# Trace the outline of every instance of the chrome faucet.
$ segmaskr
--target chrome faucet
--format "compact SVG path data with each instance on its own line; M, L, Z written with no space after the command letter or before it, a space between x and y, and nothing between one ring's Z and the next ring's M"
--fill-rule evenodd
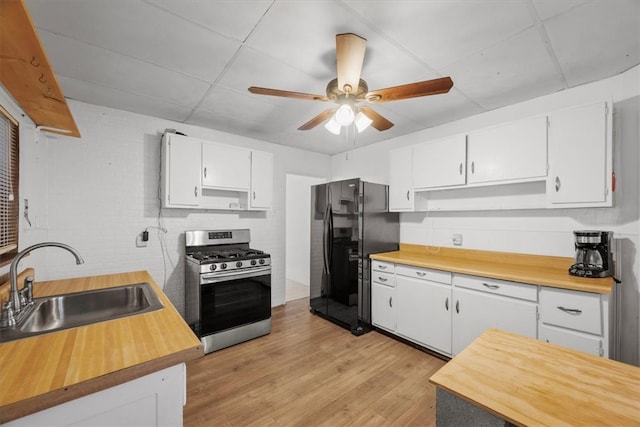
M66 250L73 254L76 259L76 264L82 264L84 261L78 252L70 246L62 243L54 242L42 242L26 248L20 252L14 257L10 266L10 291L9 300L2 307L2 315L0 327L14 326L18 319L18 315L22 312L25 307L31 304L32 300L32 291L31 289L33 278L28 277L24 288L21 293L18 290L17 269L18 265L22 258L34 250L43 247L58 247Z

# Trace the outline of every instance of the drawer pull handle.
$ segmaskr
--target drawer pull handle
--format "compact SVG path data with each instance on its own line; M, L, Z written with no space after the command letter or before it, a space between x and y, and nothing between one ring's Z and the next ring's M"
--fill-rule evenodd
M379 275L378 280L382 282L386 282L388 279L384 277L380 277Z
M489 289L494 290L499 289L500 287L499 285L495 285L489 284L483 282L482 285Z
M427 274L425 272L421 272L420 271L416 272L417 275L421 277L423 277Z
M567 308L561 306L557 306L558 309L563 311L569 314L576 315L580 315L582 312L583 311L579 309L575 309Z
M389 306L392 307L392 297L390 297L389 300Z
M378 265L378 268L382 270L384 270L388 267L385 265Z
M449 304L448 299L449 301L448 296L445 301L445 307L447 312L449 309Z

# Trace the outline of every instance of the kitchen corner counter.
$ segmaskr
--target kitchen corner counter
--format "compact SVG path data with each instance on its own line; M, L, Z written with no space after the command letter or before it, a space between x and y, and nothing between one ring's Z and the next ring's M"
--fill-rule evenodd
M517 425L599 425L640 426L640 368L495 329L489 329L431 377L430 381L440 389L481 409Z
M425 246L401 243L399 251L374 254L370 255L371 259L399 264L403 264L477 276L517 282L603 294L611 294L614 287L614 282L612 278L585 278L568 275L568 269L573 262L572 258L485 251L452 248Z
M0 424L5 422L133 380L168 367L201 357L204 353L200 342L160 288L146 271L132 272L34 283L34 296L39 297L146 282L150 283L164 307L156 311L36 336L0 344Z

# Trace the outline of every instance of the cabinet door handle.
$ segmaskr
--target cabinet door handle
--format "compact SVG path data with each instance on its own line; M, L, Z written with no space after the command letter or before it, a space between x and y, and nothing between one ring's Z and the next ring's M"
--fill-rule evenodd
M459 165L459 174L462 175L463 171L463 166L462 161Z
M580 315L582 312L582 310L578 309L567 308L562 306L557 306L558 309L565 312L569 314L576 315Z
M416 274L421 277L423 277L427 274L425 272L417 271Z
M459 310L459 301L460 300L456 301L456 313L457 313L461 312Z
M482 285L492 290L495 290L500 288L500 286L499 285L495 285L489 284L483 282Z
M204 177L206 180L207 174L207 168L205 166L203 173L204 173Z
M449 309L449 301L448 303L449 298L447 297L445 301L445 306L447 312Z
M384 277L380 277L379 275L378 280L382 282L386 282L388 279Z
M410 196L409 198L410 194L410 190L408 190L406 196L407 200L410 200Z
M196 198L198 195L198 189L196 185L194 188L194 194Z
M392 297L390 297L389 300L389 306L392 307Z
M471 169L472 175L475 171L475 166L473 161L472 161L471 165Z
M556 176L555 181L555 191L558 193L561 187L561 182L558 176Z
M388 267L385 265L378 265L378 268L382 270L384 270Z
M256 198L256 194L255 191L253 191L252 196L253 196L253 200L257 199Z

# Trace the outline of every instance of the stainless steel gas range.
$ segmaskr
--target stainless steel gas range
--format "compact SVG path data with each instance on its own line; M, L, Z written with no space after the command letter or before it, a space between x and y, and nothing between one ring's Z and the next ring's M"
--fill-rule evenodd
M250 229L234 229L232 230L212 230L186 231L185 300L185 317L187 322L202 341L205 354L270 333L271 329L271 262L270 255L258 250L250 248Z

